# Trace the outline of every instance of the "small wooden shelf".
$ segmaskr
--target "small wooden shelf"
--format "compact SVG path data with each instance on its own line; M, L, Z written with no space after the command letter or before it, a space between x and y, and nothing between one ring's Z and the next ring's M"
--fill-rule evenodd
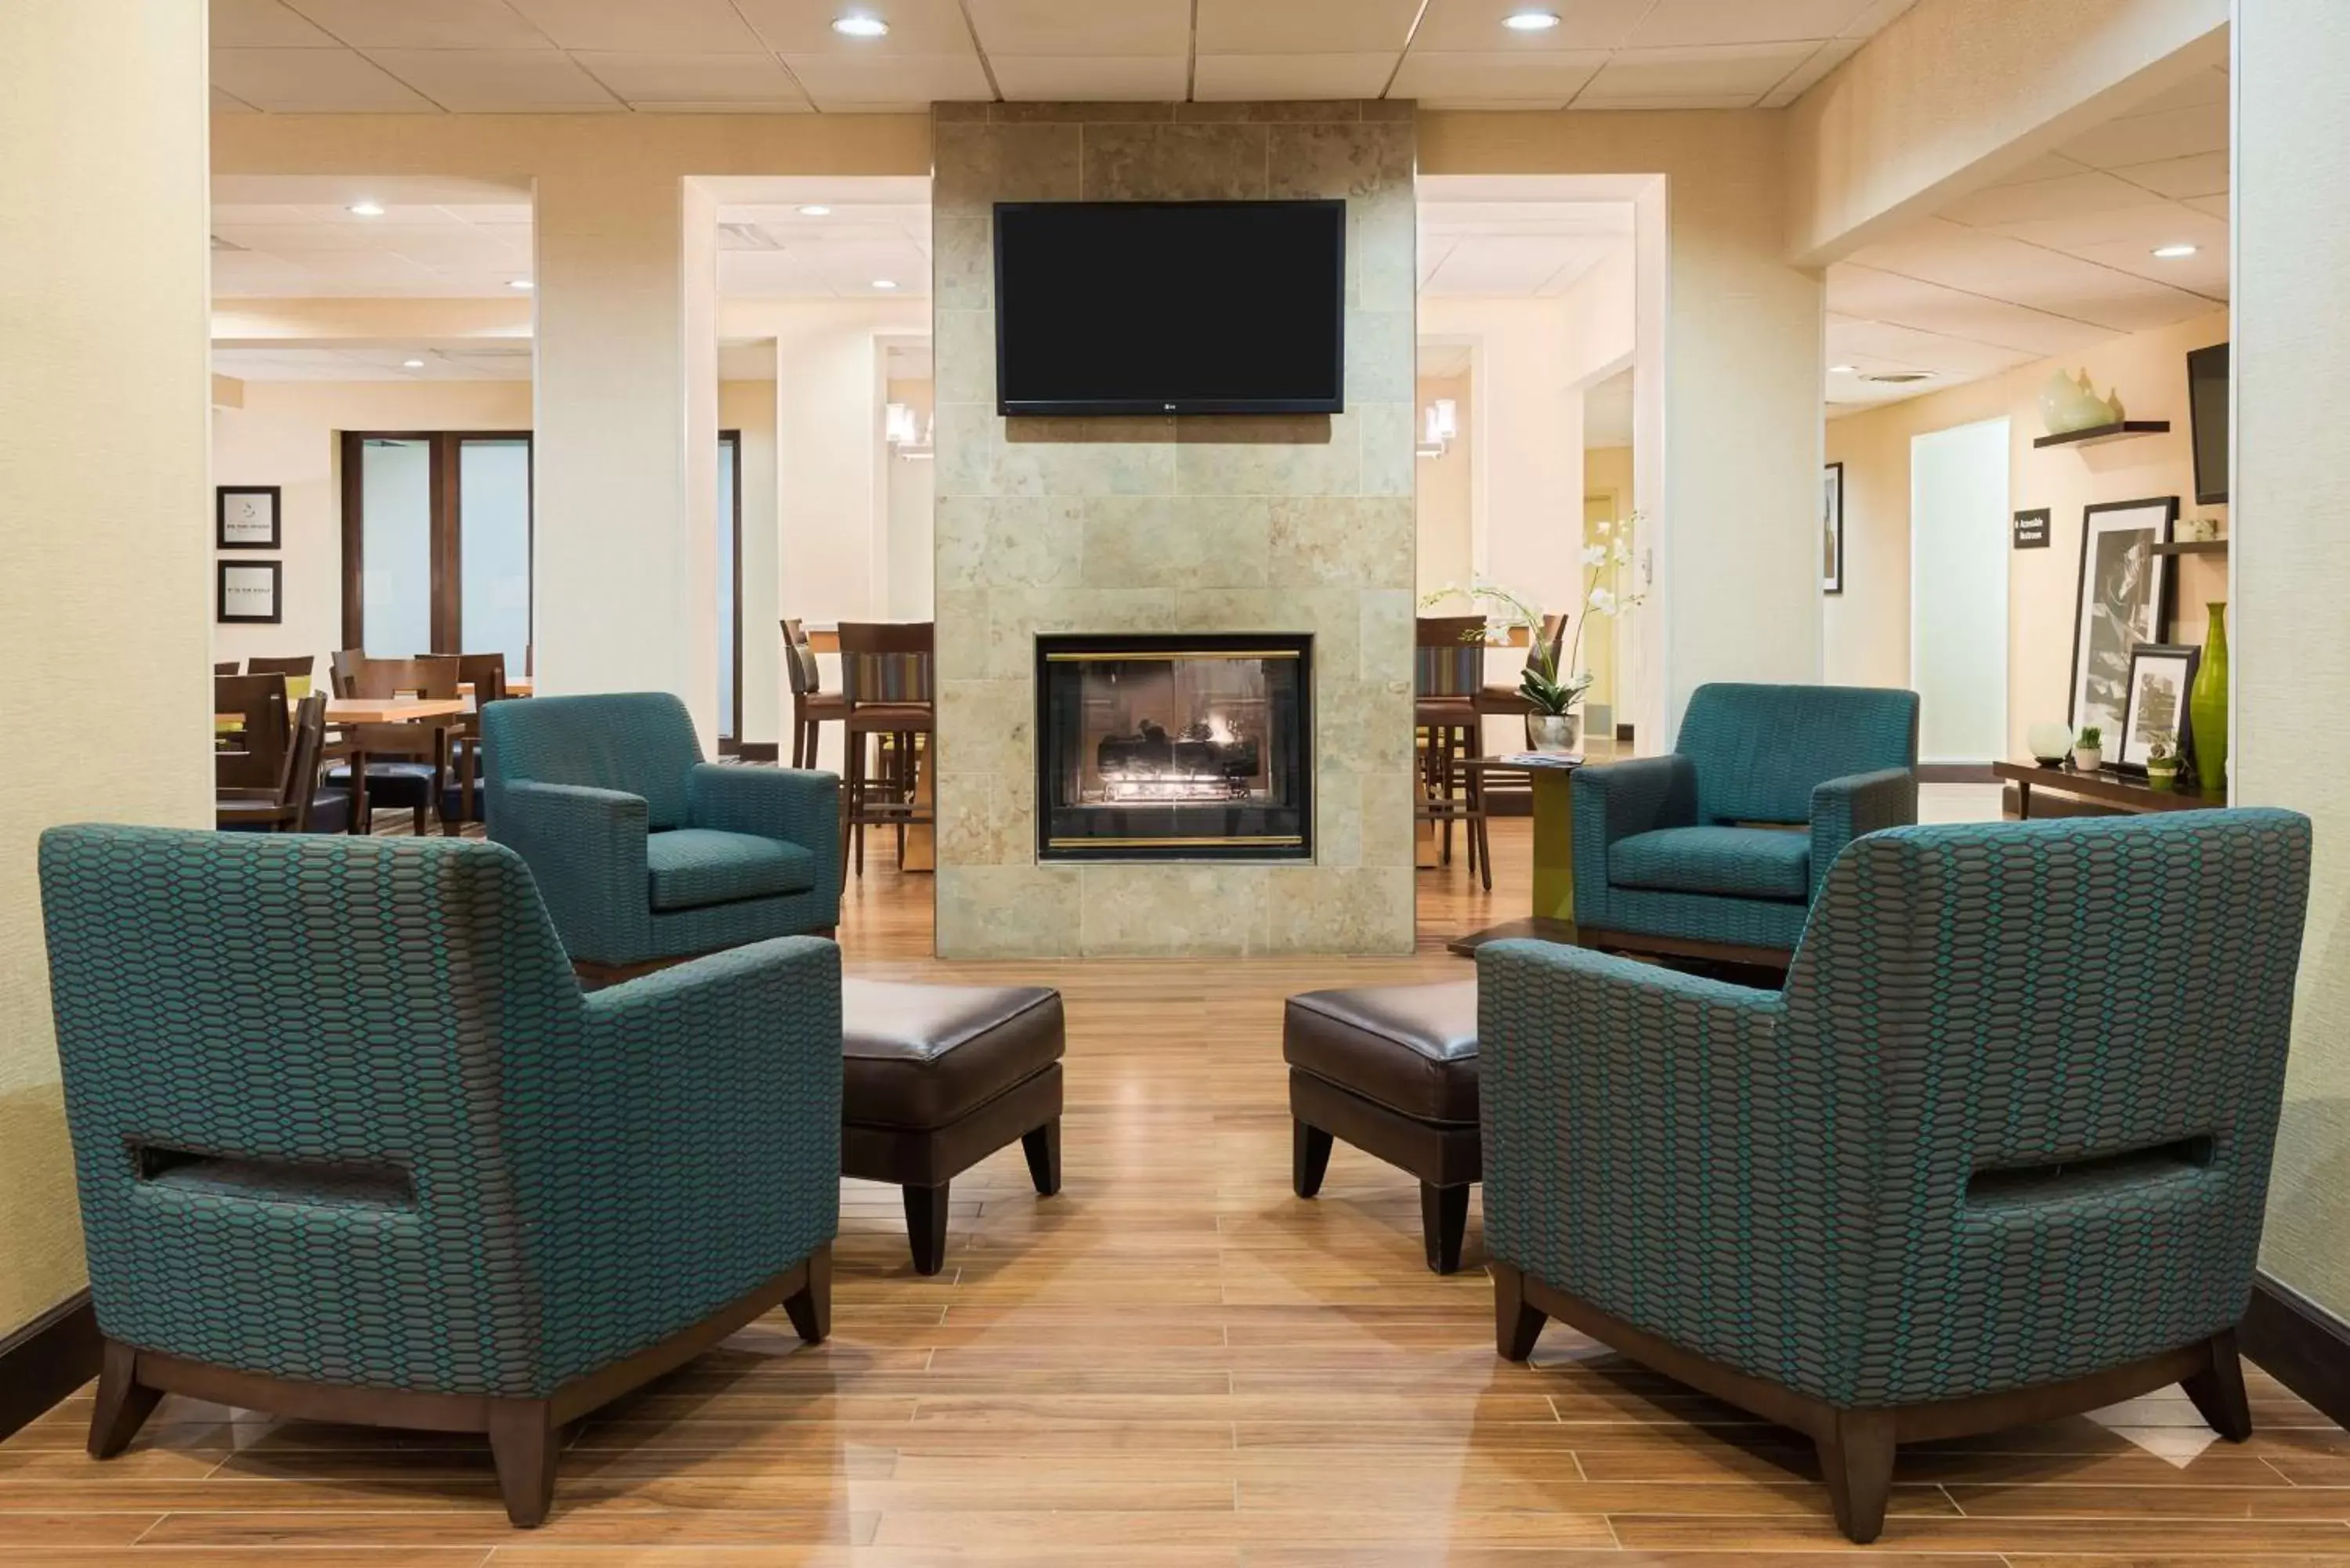
M2158 544L2152 546L2152 553L2157 556L2210 556L2225 557L2229 548L2229 541L2225 539L2204 541L2183 541Z
M2035 448L2096 445L2110 441L2166 433L2172 428L2169 421L2124 421L2069 432L2036 438L2033 443Z

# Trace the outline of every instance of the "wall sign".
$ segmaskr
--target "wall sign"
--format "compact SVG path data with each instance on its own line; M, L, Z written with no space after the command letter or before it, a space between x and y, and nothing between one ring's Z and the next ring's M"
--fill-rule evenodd
M280 489L276 486L223 486L216 487L216 548L223 550L273 550L280 547Z
M281 563L276 560L255 562L223 560L216 562L217 622L224 624L280 624Z
M2037 509L2013 514L2013 549L2043 548L2050 545L2051 513L2050 509Z

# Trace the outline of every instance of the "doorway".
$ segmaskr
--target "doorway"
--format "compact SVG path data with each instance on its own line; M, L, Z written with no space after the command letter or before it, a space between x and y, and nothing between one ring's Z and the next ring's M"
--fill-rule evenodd
M1919 761L1924 763L1987 764L2007 752L2008 720L2010 425L2006 417L1915 436L1911 453L1911 684L1920 696Z

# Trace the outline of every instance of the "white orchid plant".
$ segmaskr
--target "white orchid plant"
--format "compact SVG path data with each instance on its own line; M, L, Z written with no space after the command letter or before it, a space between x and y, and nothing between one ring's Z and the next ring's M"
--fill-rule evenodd
M1613 539L1587 545L1579 556L1584 573L1581 611L1575 618L1575 639L1563 661L1555 659L1551 643L1542 634L1542 613L1520 597L1493 584L1478 582L1447 586L1423 597L1419 607L1428 608L1454 598L1463 598L1490 609L1484 631L1470 634L1470 640L1501 641L1519 628L1525 631L1531 650L1520 681L1520 692L1537 713L1557 716L1571 712L1595 681L1594 673L1579 665L1584 634L1593 615L1612 619L1645 602L1646 594L1621 594L1613 587L1618 571L1633 560L1633 536L1645 514L1635 512L1628 519L1599 525L1601 534Z

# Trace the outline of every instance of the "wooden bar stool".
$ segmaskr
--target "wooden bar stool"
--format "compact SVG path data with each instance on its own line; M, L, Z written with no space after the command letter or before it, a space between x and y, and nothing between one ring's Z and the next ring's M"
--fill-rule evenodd
M785 617L780 623L785 641L785 667L794 704L792 766L805 770L817 766L822 723L842 722L847 713L842 696L822 691L820 665L802 619Z
M838 627L843 674L841 701L847 740L846 774L841 787L843 873L852 865L862 875L865 829L874 826L896 827L901 864L907 827L934 823L933 814L920 803L915 737L930 737L934 731L933 677L933 623L842 623ZM878 774L868 769L868 739L884 737L883 768Z
M1491 888L1490 852L1481 779L1458 766L1461 760L1479 754L1486 621L1482 616L1419 618L1416 624L1415 725L1421 737L1422 796L1417 813L1420 820L1441 825L1441 863L1451 863L1453 826L1464 826L1471 870L1481 873L1484 888Z

